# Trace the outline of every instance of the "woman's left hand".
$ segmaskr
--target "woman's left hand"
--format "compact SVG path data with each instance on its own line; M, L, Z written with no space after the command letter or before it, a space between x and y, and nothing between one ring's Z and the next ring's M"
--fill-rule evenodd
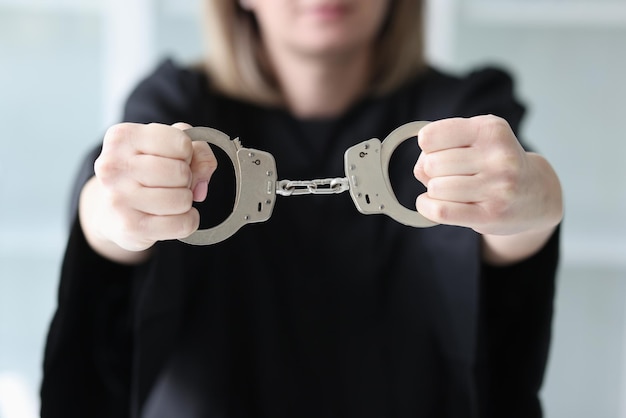
M504 119L487 114L467 119L457 118L442 120L430 123L419 132L418 141L422 151L414 170L415 177L427 187L427 191L417 198L416 208L425 217L438 223L468 227L484 235L510 236L535 231L552 231L562 218L562 200L560 184L556 174L548 162L538 154L526 152L521 146L508 123Z

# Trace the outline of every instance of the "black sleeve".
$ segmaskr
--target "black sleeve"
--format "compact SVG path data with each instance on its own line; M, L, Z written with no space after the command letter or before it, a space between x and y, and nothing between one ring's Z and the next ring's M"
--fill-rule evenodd
M542 416L539 394L542 384L550 346L555 281L559 257L559 229L557 229L544 247L537 254L518 264L506 267L483 266L482 276L477 367L477 376L479 383L479 397L482 410L481 417L537 418Z
M514 82L511 76L506 70L496 67L484 67L473 71L463 76L457 76L446 73L431 67L423 78L418 78L413 89L417 95L415 99L418 120L437 120L455 117L471 118L475 116L491 114L504 118L511 126L514 132L519 136L520 126L526 110L525 106L516 95Z
M468 76L466 81L458 92L459 97L457 114L464 117L492 114L506 119L515 133L519 138L521 123L526 111L525 107L516 96L514 81L509 73L501 69L493 67L488 67L473 72Z
M556 278L559 256L560 226L555 231L547 243L537 254L522 262L505 267L482 266L476 374L478 384L479 416L485 418L507 417L512 418L538 418L542 416L539 394L543 379L549 350ZM471 73L459 89L458 114L466 117L488 114L494 114L507 120L518 137L525 107L516 99L513 80L507 72L494 68L487 68Z
M130 295L132 268L108 262L91 250L83 235L78 222L74 222L67 245L62 267L56 310L48 333L44 356L43 377L41 388L41 414L42 418L71 417L126 417L129 410L130 361L132 353Z
M86 156L76 177L70 204L72 225L63 259L56 311L48 331L43 364L43 378L40 390L42 418L101 417L124 417L130 415L129 398L131 380L133 308L133 291L141 278L137 277L135 268L110 262L94 252L86 242L77 217L78 199L85 182L94 175L93 165L102 148L99 143ZM169 124L183 120L194 104L187 93L194 90L198 77L187 71L180 70L170 61L166 61L131 93L126 106L124 120L143 123L156 122Z
M177 122L184 122L194 124L207 96L208 83L206 78L201 72L179 67L172 60L165 60L151 76L140 82L130 95L125 106L123 120L127 122L144 123L160 123L170 125Z

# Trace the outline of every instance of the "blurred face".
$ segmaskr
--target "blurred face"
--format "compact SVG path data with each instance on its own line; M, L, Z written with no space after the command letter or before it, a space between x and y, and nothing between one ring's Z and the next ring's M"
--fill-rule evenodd
M263 41L270 51L277 48L311 56L345 53L369 47L378 34L386 16L387 9L391 0L242 0L255 15L260 27Z

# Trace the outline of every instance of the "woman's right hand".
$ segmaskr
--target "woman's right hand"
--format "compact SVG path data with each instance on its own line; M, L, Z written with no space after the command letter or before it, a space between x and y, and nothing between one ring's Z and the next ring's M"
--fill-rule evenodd
M218 165L215 156L206 142L193 142L183 131L191 126L181 123L172 125L123 123L111 127L105 135L102 151L95 163L95 176L86 184L81 193L79 213L82 228L89 244L102 255L114 261L128 264L141 262L149 256L149 250L156 241L187 237L199 227L199 213L192 205L194 201L201 201L206 198L209 180Z

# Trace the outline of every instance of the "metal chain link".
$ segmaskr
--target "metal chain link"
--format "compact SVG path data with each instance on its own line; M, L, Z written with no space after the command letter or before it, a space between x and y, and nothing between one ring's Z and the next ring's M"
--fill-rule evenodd
M306 180L297 181L283 180L277 182L276 194L283 196L290 196L310 194L323 195L334 194L338 194L348 190L349 188L349 182L347 178L330 178L326 179Z

